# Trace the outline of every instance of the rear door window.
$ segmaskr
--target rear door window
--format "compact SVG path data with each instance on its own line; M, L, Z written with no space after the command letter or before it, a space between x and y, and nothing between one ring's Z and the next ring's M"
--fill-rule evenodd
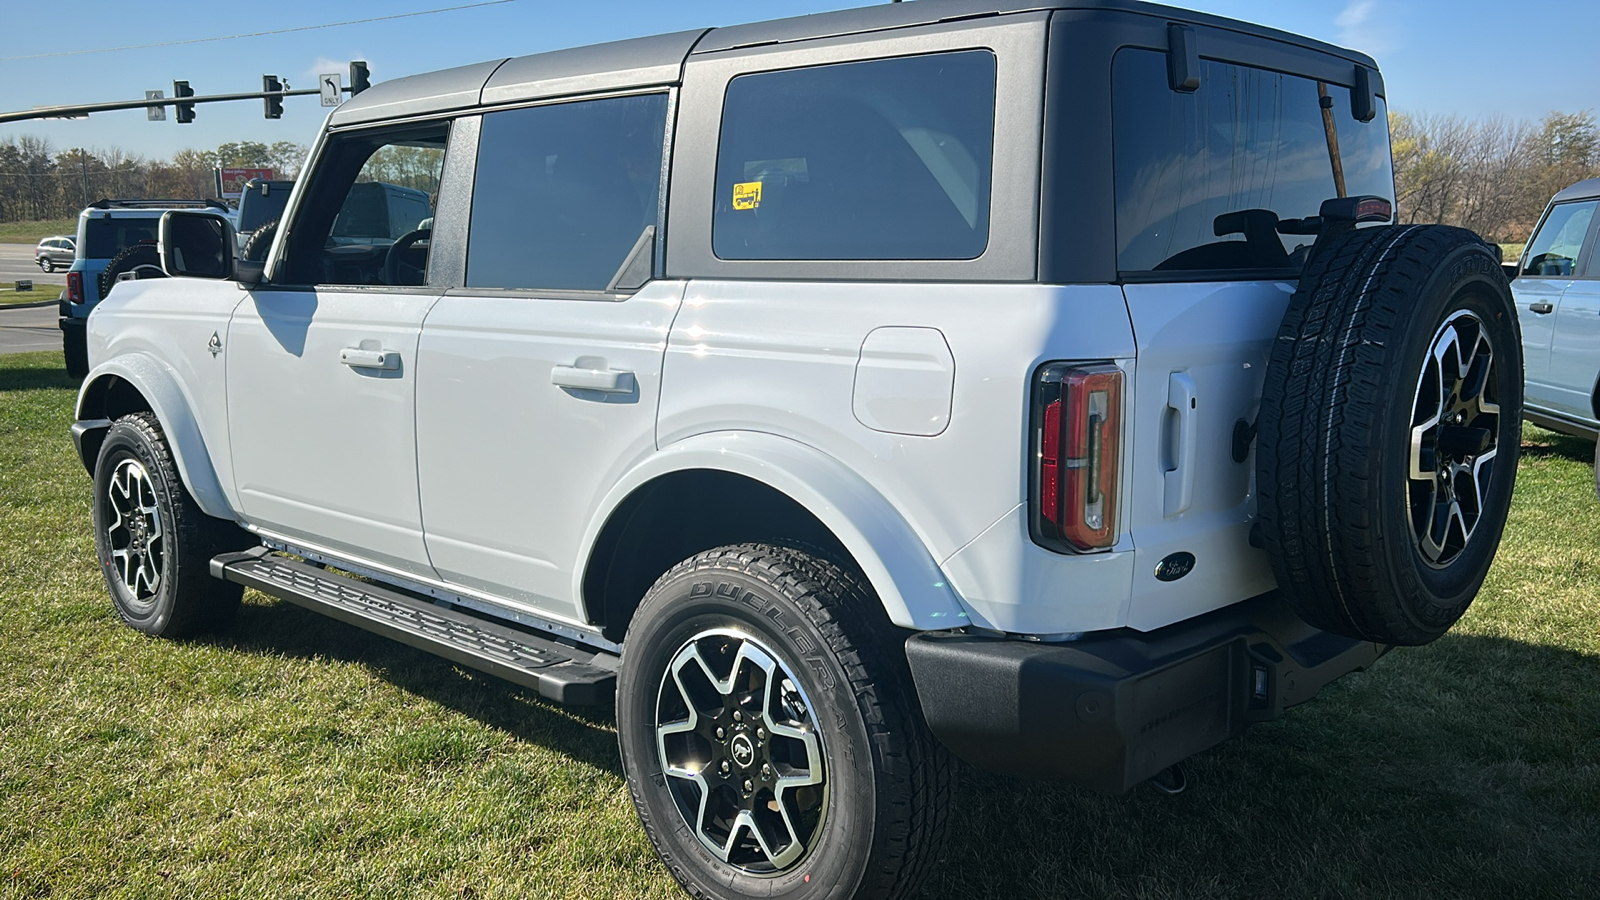
M574 102L487 113L482 119L467 258L466 286L480 288L604 291L614 280L649 227L658 221L667 96L655 94Z
M733 78L727 89L718 149L712 245L717 258L729 260L873 260L972 259L982 255L988 242L996 80L996 57L985 49L748 74Z
M1393 200L1393 179L1383 98L1376 98L1377 116L1370 122L1356 121L1347 87L1250 67L1203 60L1199 90L1188 94L1170 89L1166 53L1126 47L1113 60L1113 119L1118 269L1124 273L1231 270L1299 271L1314 236L1278 233L1278 221L1317 216L1322 201L1341 196L1375 195Z
M1573 277L1582 272L1582 251L1600 199L1554 205L1529 244L1524 257L1523 275L1549 278Z

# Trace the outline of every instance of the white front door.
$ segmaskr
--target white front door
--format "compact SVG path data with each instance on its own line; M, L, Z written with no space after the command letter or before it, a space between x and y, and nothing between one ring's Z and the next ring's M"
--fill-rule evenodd
M417 487L414 412L417 341L423 317L437 298L434 293L382 293L332 288L254 291L236 310L227 336L227 378L234 477L243 512L248 522L287 537L414 574L432 575L423 544Z
M418 340L424 318L445 288L430 285L432 200L438 193L451 124L435 122L333 135L310 168L310 182L278 239L269 284L257 288L237 307L225 337L233 477L246 522L302 545L405 574L434 577L423 541L416 469L415 402Z

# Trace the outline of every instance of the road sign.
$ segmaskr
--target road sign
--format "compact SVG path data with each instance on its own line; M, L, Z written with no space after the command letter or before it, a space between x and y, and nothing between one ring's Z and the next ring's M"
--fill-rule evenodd
M147 119L150 121L164 121L166 118L166 111L164 106L159 105L147 107ZM146 100L158 100L164 98L164 92L160 90L148 90L144 92Z
M342 75L338 73L319 74L319 84L321 100L321 105L325 107L332 107L340 105L342 98Z

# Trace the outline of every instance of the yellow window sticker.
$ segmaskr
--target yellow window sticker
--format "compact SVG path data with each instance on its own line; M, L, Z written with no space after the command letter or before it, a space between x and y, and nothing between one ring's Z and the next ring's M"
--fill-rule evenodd
M755 209L760 205L762 190L762 181L734 183L733 194L733 206L735 210L746 210Z

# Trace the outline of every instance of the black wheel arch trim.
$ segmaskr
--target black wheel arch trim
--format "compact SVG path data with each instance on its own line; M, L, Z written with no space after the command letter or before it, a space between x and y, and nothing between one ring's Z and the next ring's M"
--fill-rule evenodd
M101 446L112 423L110 419L89 419L75 421L70 427L74 446L83 465L90 476L94 475L95 465Z

